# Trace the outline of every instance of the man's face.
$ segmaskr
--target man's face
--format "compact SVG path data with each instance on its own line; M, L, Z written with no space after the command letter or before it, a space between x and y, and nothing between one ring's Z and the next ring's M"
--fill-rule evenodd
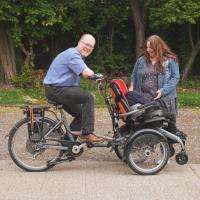
M92 52L94 48L95 42L94 38L90 37L86 37L84 38L79 41L80 45L80 52L83 57L85 57L89 56Z

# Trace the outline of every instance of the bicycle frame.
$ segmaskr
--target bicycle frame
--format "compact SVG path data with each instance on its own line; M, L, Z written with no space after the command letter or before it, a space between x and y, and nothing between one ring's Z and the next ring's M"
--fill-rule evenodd
M62 162L75 160L76 157L82 155L84 148L103 147L107 148L111 147L111 151L114 150L119 159L127 162L128 166L134 171L139 174L147 174L145 175L155 174L162 170L167 163L170 151L168 138L181 144L181 153L176 155L176 160L178 164L183 164L187 163L188 159L183 142L176 136L159 126L152 128L146 128L137 124L135 120L144 113L146 108L151 108L152 105L143 105L134 110L129 109L127 112L121 112L112 100L112 96L107 91L107 81L102 84L103 77L101 77L96 79L99 92L103 97L112 121L113 133L112 137L97 135L103 139L103 142L99 144L85 141L76 140L75 134L70 129L67 118L61 105L51 102L51 106L26 106L24 110L26 117L18 122L12 129L9 134L9 139L8 146L10 155L13 161L21 168L27 171L44 171L49 169L55 165ZM124 125L119 128L119 120L124 116L130 116L125 122L123 119ZM56 119L51 117L45 116L45 112L52 112ZM156 167L147 164L149 156L156 166ZM120 129L127 125L129 130ZM162 158L162 162L157 162L156 163L155 156L158 161ZM138 160L138 155L141 155L142 160ZM162 117L158 116L158 120L163 120ZM28 128L28 138L27 135L26 128ZM20 130L25 127L24 132ZM21 140L21 134L24 139L25 140ZM31 163L35 161L35 165ZM49 108L54 108L55 111ZM145 157L145 163L143 163ZM65 126L65 131L63 130Z
M53 112L56 117L58 121L56 122L55 126L54 126L46 133L44 138L48 137L50 134L51 133L63 124L65 128L67 134L71 141L75 141L75 140L71 131L69 127L69 125L66 117L62 108L62 106L55 106L57 110L58 109L60 113L60 118L59 120L57 116L53 111L47 110L48 111Z

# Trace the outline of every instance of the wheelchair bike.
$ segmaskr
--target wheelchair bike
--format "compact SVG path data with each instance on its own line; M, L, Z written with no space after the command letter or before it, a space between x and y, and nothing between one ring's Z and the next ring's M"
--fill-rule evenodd
M169 132L166 128L169 120L165 112L154 102L148 104L142 105L137 104L130 107L125 97L127 89L122 79L114 79L109 81L100 74L95 74L91 79L96 81L100 93L103 97L112 121L112 137L101 135L97 136L102 138L103 143L93 143L85 141L79 141L76 134L70 130L68 122L61 105L54 102L48 102L51 104L47 106L38 105L22 107L25 117L15 124L9 134L8 144L8 148L11 158L17 166L26 171L36 172L45 171L60 163L67 161L72 161L83 154L85 148L96 148L94 147L110 148L115 152L119 159L128 165L135 173L142 175L151 175L156 174L162 170L166 165L170 156L175 153L176 162L181 165L187 163L188 157L186 153L185 142L179 137ZM178 143L181 148L177 154L171 147L173 143Z

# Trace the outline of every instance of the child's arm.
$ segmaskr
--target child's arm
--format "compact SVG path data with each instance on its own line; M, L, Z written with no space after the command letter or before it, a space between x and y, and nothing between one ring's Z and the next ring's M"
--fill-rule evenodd
M133 82L131 82L130 87L128 89L129 91L133 91L134 89Z

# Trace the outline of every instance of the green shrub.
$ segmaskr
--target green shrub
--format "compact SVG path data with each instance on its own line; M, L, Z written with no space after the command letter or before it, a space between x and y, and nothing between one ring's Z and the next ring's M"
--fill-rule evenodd
M95 91L97 89L97 85L95 81L90 80L86 79L81 79L80 85L82 89L90 91Z
M22 88L40 88L42 84L42 80L39 79L37 75L37 72L33 70L28 65L24 65L23 68L23 70L21 74L16 76L12 79L12 82L15 87Z
M180 83L180 87L189 88L200 88L200 81L199 80L195 80L189 79L185 81Z

